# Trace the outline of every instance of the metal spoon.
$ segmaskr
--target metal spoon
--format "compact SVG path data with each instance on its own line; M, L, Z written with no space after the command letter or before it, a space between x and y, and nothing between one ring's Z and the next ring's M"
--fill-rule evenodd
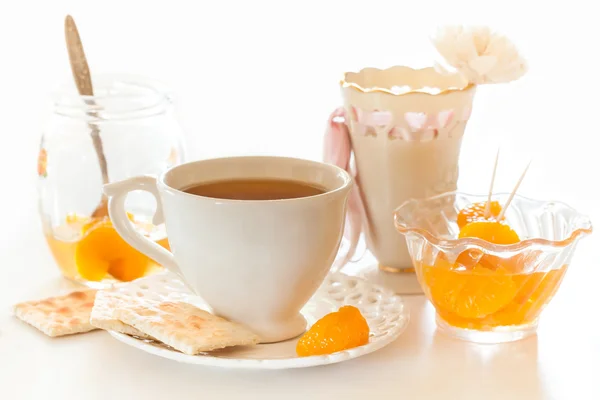
M80 37L75 22L71 16L67 15L65 19L65 35L72 73L80 96L85 96L85 101L87 105L92 107L96 105L92 97L94 95L90 72ZM96 124L88 122L94 147L96 152L101 172L103 185L109 183L106 158L104 154L102 141L100 135L100 130ZM103 193L100 203L96 208L92 214L92 218L101 218L108 215L107 198ZM88 114L92 117L99 117L95 111L89 111Z

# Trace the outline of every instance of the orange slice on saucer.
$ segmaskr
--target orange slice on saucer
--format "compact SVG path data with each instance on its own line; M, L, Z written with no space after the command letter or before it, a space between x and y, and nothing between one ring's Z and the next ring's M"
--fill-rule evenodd
M315 323L298 341L296 349L297 354L302 357L308 356L329 354L367 344L369 340L369 327L365 319L357 308L352 306L343 306L338 311L326 315Z

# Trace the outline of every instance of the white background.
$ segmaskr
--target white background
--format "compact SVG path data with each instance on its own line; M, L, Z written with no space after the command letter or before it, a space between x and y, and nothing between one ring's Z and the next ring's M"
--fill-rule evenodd
M594 217L600 216L597 183L600 163L598 159L599 111L598 41L600 29L591 1L348 1L126 1L0 0L0 203L4 221L0 234L0 399L15 399L59 395L63 398L107 396L117 398L118 391L101 392L101 385L80 393L76 382L91 379L77 375L75 370L92 371L85 360L98 356L103 367L124 374L110 385L122 385L128 399L147 390L145 398L164 398L170 393L202 396L202 387L192 384L200 379L209 393L257 390L259 381L273 388L262 389L263 395L287 392L286 396L343 392L383 397L408 393L407 398L435 398L431 388L448 389L444 398L487 398L495 393L502 398L600 398L598 383L600 344L596 322L599 257L594 250L600 243L594 236L582 243L574 265L547 315L549 329L541 329L539 343L518 345L494 361L490 354L453 344L423 348L423 340L431 344L431 311L424 302L413 300L425 310L405 339L376 356L342 367L276 375L246 375L190 368L144 356L133 360L108 358L113 343L106 336L89 343L85 337L37 344L41 336L24 331L8 317L9 304L26 299L59 275L44 244L36 212L36 157L45 119L51 111L48 94L56 85L71 79L62 23L67 12L75 16L93 73L114 72L139 74L164 81L175 91L178 115L186 136L190 159L236 154L275 154L320 159L323 130L329 112L341 102L338 81L342 72L367 66L384 67L396 64L429 66L437 56L428 39L438 25L449 23L487 24L513 38L530 63L530 72L520 81L507 85L480 87L476 95L475 108L466 133L461 162L459 186L466 191L485 192L497 145L503 145L496 190L510 190L529 158L534 161L519 193L529 196L561 200ZM65 377L54 368L60 360L72 360L63 365ZM82 356L74 362L78 347L67 343L81 343ZM147 369L150 384L145 382L142 370ZM323 385L323 389L308 390L315 384Z

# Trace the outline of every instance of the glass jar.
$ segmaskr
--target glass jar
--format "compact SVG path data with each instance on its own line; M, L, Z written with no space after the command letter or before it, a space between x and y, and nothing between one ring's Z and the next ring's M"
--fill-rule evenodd
M94 96L80 96L73 84L62 87L54 96L53 112L42 136L38 160L39 191L39 208L45 237L56 262L64 276L92 287L105 287L119 281L129 281L158 271L162 268L126 244L114 230L107 215L103 187L104 183L118 181L137 175L156 175L184 161L184 148L182 131L174 116L172 98L165 89L155 82L140 77L119 75L98 75L94 81ZM146 234L165 247L169 246L163 226L154 226L151 221L156 204L154 198L149 193L135 192L127 199L126 207L132 221L140 226Z

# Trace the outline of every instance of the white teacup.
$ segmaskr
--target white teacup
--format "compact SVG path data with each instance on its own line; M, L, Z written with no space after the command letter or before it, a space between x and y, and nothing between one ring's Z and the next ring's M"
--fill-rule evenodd
M215 314L243 324L260 336L263 342L277 342L299 336L306 328L306 322L300 313L301 309L323 282L337 254L342 237L348 196L352 185L352 180L348 173L335 166L307 160L279 157L231 157L190 162L172 168L157 178L144 176L106 185L104 190L109 198L109 214L115 229L133 247L180 276L186 284L207 302ZM210 198L187 193L181 190L196 184L224 180L245 178L281 179L298 181L321 187L326 191L322 194L299 198L274 200L234 200ZM164 222L172 253L137 232L126 215L125 200L129 192L135 190L149 191L157 200L157 209L153 222L158 225Z

